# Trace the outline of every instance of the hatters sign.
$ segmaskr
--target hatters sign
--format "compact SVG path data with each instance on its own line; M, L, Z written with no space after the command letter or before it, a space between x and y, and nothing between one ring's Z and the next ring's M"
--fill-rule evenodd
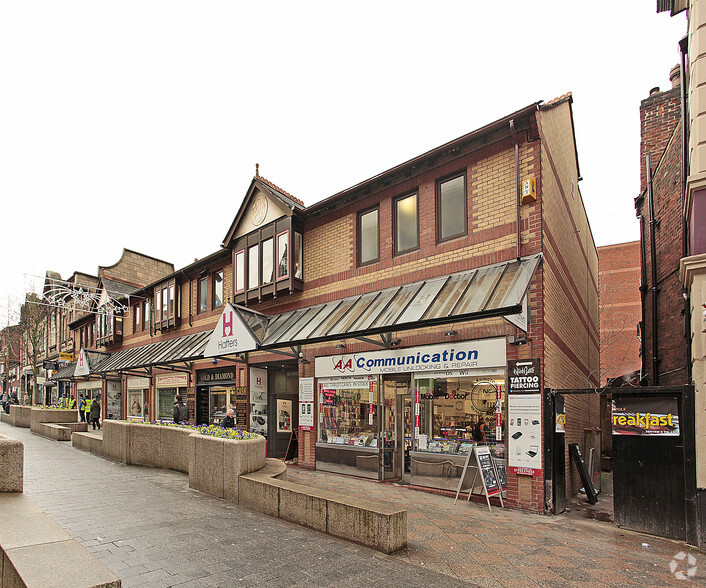
M255 350L257 347L257 341L251 330L231 304L227 303L221 316L208 342L204 351L203 357L213 357Z

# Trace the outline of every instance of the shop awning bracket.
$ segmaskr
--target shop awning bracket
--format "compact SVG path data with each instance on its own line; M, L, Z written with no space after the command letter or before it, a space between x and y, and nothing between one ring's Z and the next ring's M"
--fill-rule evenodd
M146 368L144 374L143 372L125 371L119 371L117 372L120 376L125 375L129 376L140 377L151 376L151 372L152 371L147 368Z
M237 354L234 356L217 356L215 359L219 362L224 360L229 361L235 363L247 363L248 357L248 352L244 352L241 354Z
M170 371L187 373L191 373L192 369L188 367L179 367L168 364L163 365L159 364L155 364L151 367L154 367L165 370Z
M268 352L275 354L281 355L292 358L299 359L301 350L301 345L295 347L290 345L291 352L284 351L276 349L267 349Z
M384 333L380 335L381 341L376 340L361 336L355 337L355 339L374 345L385 348L390 348L391 334L389 333Z

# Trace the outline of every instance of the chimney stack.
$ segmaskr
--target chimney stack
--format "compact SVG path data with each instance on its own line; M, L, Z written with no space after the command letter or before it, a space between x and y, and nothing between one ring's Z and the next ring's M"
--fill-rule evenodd
M680 64L676 64L670 71L669 78L672 85L672 89L680 86Z

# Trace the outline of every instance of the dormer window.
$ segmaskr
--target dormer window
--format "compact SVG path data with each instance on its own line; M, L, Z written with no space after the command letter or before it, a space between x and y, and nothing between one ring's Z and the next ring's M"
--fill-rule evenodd
M302 233L293 228L291 217L285 217L271 223L237 240L233 249L234 285L235 302L241 304L257 301L283 293L299 291L303 288L303 268Z

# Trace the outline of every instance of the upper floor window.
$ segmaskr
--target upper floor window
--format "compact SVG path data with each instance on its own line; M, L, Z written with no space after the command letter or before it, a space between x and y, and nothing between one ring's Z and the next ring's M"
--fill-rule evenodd
M199 279L198 284L198 313L206 312L207 308L207 304L208 298L207 293L208 281L208 277L204 276Z
M267 284L272 282L274 278L274 243L272 238L262 240L261 246L262 250L262 284Z
M245 287L245 254L244 250L240 250L235 253L235 267L234 271L235 279L234 289L235 293L240 293L244 291Z
M149 328L150 312L150 302L149 300L145 300L144 304L143 321L143 329L146 330Z
M437 240L442 241L467 234L466 181L465 174L460 174L454 177L444 179L437 182Z
M177 303L177 292L175 279L172 279L154 289L154 314L155 328L160 329L176 326L176 319L178 318Z
M277 235L277 279L286 278L289 274L289 260L288 245L289 231L283 231Z
M255 245L248 248L248 262L249 266L248 277L248 289L253 289L258 287L259 283L259 245Z
M142 330L141 311L141 306L142 305L138 304L133 307L133 332L136 333Z
M374 209L363 212L358 215L358 255L359 265L363 265L375 262L379 260L379 208Z
M214 284L213 287L214 296L213 301L213 309L220 307L223 303L223 269L218 271L214 272L213 279Z
M394 201L394 253L399 254L419 248L418 211L418 194L415 193L410 195L401 197Z

